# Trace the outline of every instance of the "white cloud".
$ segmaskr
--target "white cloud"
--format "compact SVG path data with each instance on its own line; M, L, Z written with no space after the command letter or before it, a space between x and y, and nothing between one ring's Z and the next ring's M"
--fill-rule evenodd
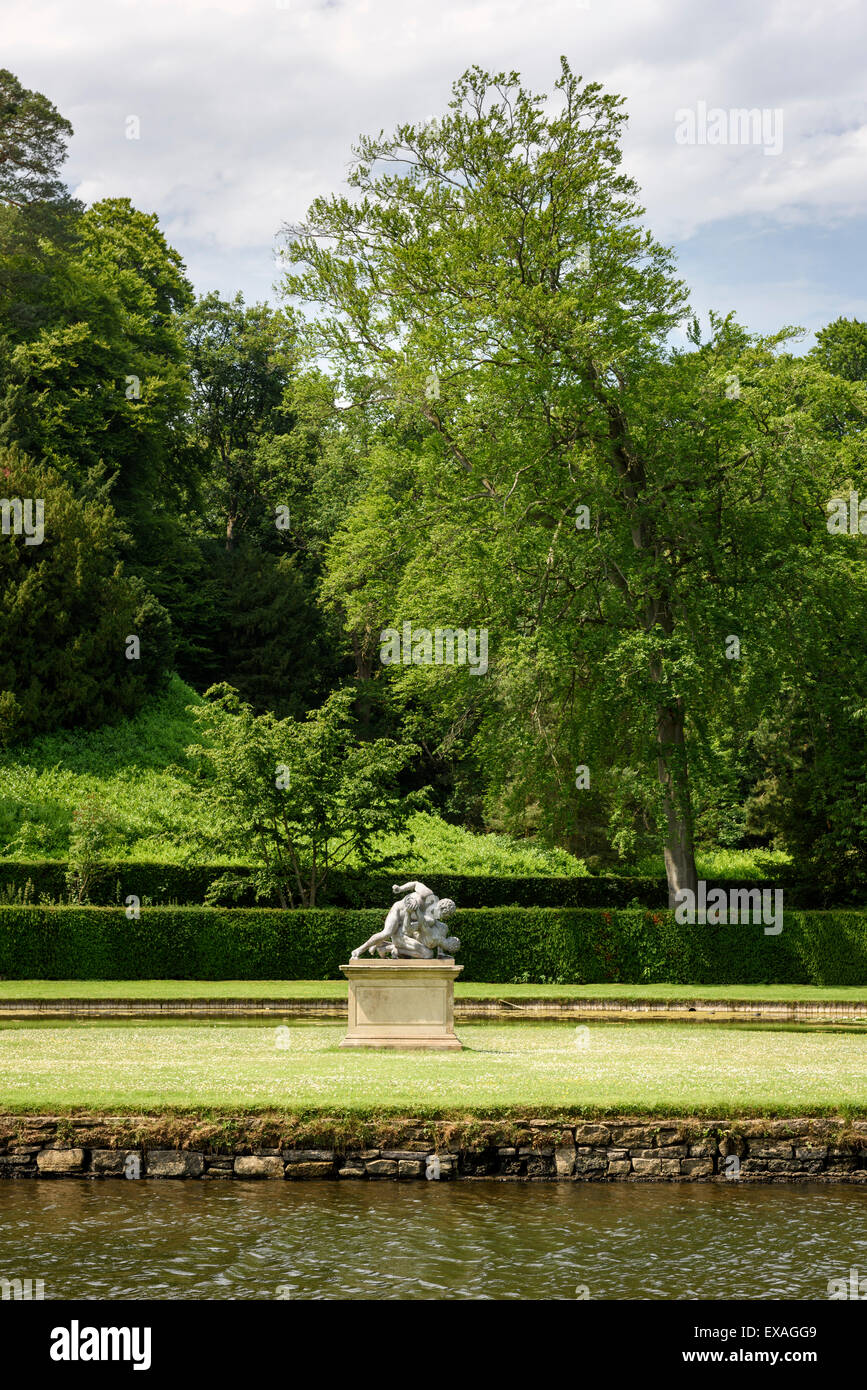
M44 0L4 0L4 62L29 86L45 91L76 126L68 172L81 198L127 194L142 209L158 212L167 235L186 258L199 288L245 289L261 297L274 279L273 239L283 221L300 219L313 196L341 186L353 141L360 133L437 114L448 100L451 81L468 65L518 70L537 91L550 91L563 52L578 72L626 96L630 115L624 162L640 181L652 228L665 240L684 242L730 220L761 218L782 232L867 217L867 104L862 94L867 11L858 0L775 0L763 9L746 0L706 9L689 0L557 0L321 0L80 0L74 7ZM703 101L710 107L782 108L785 145L777 158L754 146L681 146L674 141L675 111ZM141 120L141 139L125 139L125 121L132 114Z

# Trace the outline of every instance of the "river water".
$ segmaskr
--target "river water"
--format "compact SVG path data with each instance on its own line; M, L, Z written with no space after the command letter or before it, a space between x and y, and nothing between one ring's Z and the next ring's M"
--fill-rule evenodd
M0 1182L0 1278L43 1279L45 1299L518 1299L828 1299L828 1280L848 1277L852 1267L867 1277L867 1190L822 1185L776 1187L467 1183L331 1183L120 1181L69 1180Z

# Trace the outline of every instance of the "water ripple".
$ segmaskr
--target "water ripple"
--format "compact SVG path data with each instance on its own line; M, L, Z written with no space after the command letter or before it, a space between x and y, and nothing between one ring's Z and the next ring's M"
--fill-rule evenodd
M554 1184L286 1184L271 1182L218 1185L148 1181L103 1183L65 1181L0 1183L0 1277L45 1279L47 1299L174 1299L516 1300L593 1298L661 1300L826 1299L829 1279L847 1277L852 1266L867 1276L867 1191L822 1185L763 1188Z

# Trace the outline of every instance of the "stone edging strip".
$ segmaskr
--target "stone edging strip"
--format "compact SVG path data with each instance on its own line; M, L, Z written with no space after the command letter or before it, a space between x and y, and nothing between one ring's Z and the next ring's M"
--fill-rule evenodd
M693 998L639 1000L597 997L567 1000L530 998L509 1000L464 998L455 1001L455 1020L489 1019L540 1020L572 1019L599 1015L617 1017L652 1015L666 1018L755 1019L774 1021L839 1021L867 1019L867 1001L828 1000L824 1001L719 1000ZM346 1019L346 1002L340 999L248 998L131 999L102 997L98 999L78 998L50 999L0 999L0 1018L261 1018L278 1017Z
M214 1144L219 1129L190 1120L174 1147L164 1146L172 1117L58 1117L0 1116L0 1178L162 1178L217 1180L246 1179L308 1180L435 1179L745 1183L828 1182L867 1184L867 1121L809 1119L720 1121L608 1118L600 1122L520 1120L512 1136L530 1142L498 1143L495 1124L483 1140L445 1122L402 1121L403 1146L310 1148L262 1144L263 1137L279 1137L279 1128L247 1124L247 1138ZM243 1135L245 1118L236 1118Z

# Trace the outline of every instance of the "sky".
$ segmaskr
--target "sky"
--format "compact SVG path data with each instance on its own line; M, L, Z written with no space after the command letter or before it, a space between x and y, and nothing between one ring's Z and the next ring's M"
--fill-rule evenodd
M157 213L165 235L183 256L195 289L278 303L275 249L282 224L301 220L315 195L343 190L352 145L359 135L434 117L445 110L452 82L471 64L495 71L516 69L535 92L551 92L564 53L575 72L625 97L630 118L624 143L624 167L637 179L652 232L674 249L696 313L730 312L755 333L797 324L806 331L800 350L810 347L813 331L840 315L867 319L863 248L867 239L867 83L867 7L862 0L720 0L400 0L31 0L3 0L1 61L28 87L43 91L75 127L64 176L84 202L126 195L142 210ZM742 124L738 110L759 113Z

